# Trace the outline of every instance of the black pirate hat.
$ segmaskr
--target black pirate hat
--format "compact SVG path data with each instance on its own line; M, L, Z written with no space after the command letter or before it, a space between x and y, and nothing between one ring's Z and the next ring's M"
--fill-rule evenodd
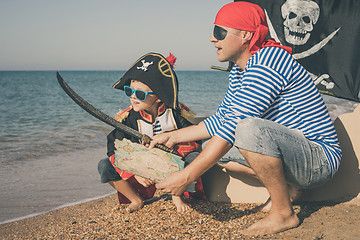
M136 61L125 73L120 80L113 85L114 88L124 90L124 86L130 85L131 80L136 80L141 82L145 84L155 93L157 97L169 107L176 109L178 108L178 83L176 75L172 68L172 64L164 57L160 54L151 52L143 56Z

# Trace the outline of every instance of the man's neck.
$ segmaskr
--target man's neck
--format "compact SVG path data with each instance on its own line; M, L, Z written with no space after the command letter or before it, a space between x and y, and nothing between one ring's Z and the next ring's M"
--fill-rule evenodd
M246 50L248 51L244 51L240 58L234 63L241 68L243 70L244 70L248 61L252 56L252 55L248 49Z

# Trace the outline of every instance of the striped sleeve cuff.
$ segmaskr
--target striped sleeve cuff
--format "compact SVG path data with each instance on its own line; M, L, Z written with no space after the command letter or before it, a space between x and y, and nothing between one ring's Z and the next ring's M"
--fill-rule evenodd
M237 123L236 121L228 121L222 124L222 123L217 115L214 115L204 120L205 125L209 134L212 136L217 136L223 139L233 145L235 138L235 131Z
M234 121L227 121L229 122L225 122L218 130L215 135L223 139L228 142L232 145L234 144L235 138L235 131L237 123Z
M215 115L213 115L203 121L204 122L208 132L211 135L209 136L214 136L214 135L219 127L221 126L221 123L219 117Z

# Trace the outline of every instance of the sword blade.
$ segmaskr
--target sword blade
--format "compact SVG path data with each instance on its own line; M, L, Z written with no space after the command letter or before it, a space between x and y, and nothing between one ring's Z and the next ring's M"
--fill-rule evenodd
M57 78L60 85L70 98L75 102L82 108L93 116L109 125L110 125L121 131L126 133L138 139L142 139L143 138L143 134L123 124L111 117L100 111L93 106L82 98L68 86L68 85L63 79L57 71Z
M309 56L321 50L336 34L341 28L340 26L339 28L335 30L329 35L324 39L315 45L313 46L309 49L303 52L295 54L293 54L293 58L296 59L301 59Z

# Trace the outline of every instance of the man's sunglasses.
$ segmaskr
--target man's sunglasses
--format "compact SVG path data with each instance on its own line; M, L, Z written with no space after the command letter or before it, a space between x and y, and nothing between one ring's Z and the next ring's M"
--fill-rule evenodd
M213 36L218 40L220 41L225 39L227 35L227 34L231 35L240 39L242 39L242 38L233 34L228 32L227 30L217 25L215 25L214 28L213 32Z
M124 91L126 96L129 97L131 97L135 92L135 96L138 100L143 101L145 101L147 97L147 95L153 95L156 93L152 92L148 92L141 90L136 90L132 88L129 86L124 86Z

